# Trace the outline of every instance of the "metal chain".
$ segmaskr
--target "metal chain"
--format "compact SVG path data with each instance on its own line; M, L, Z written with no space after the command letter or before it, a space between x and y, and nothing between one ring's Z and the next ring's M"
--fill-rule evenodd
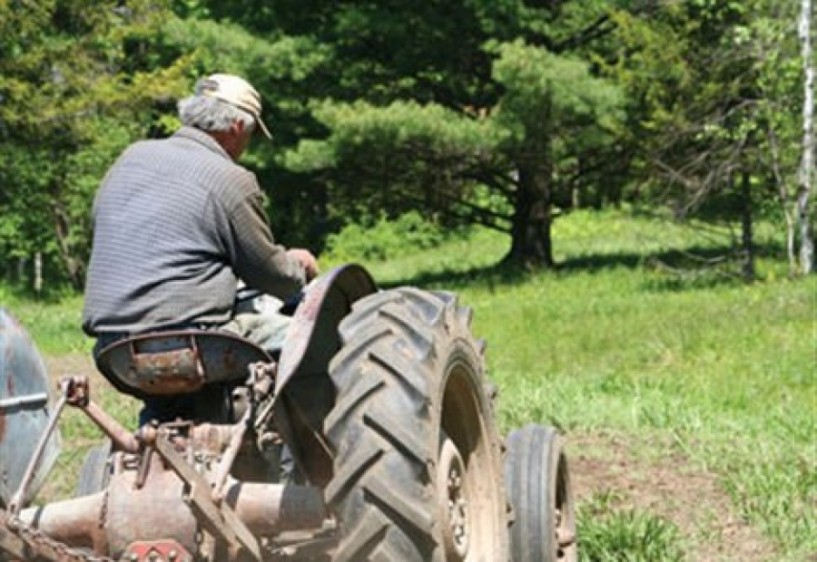
M80 549L72 548L61 542L54 540L39 530L29 526L18 519L11 525L7 525L8 529L22 538L26 544L33 546L39 555L45 556L53 560L61 562L116 562L113 558L98 556L86 552Z

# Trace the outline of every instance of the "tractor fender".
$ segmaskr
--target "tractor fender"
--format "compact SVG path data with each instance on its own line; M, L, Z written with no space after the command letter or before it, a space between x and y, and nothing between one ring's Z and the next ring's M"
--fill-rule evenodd
M273 412L279 434L290 450L296 464L312 484L323 485L331 476L331 458L322 435L324 419L335 404L335 388L328 374L330 362L341 346L338 324L351 312L354 302L379 290L369 273L359 265L349 264L334 269L312 282L305 292L302 300L296 309L279 358Z
M303 299L296 309L284 343L279 362L276 384L276 394L280 394L287 384L296 376L324 374L328 371L328 363L341 346L338 331L339 322L350 312L354 302L367 295L377 292L378 288L370 275L362 266L355 264L348 264L336 268L315 280L305 292Z

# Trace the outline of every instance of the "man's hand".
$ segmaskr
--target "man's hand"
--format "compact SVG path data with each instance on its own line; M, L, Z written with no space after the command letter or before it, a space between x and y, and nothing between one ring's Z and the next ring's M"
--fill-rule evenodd
M307 282L310 281L318 275L319 271L317 261L313 254L306 249L294 248L287 250L287 256L299 263L304 267Z

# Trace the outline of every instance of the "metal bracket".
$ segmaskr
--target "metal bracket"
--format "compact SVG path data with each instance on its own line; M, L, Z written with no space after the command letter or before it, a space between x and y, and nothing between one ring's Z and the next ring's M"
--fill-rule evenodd
M258 562L262 560L261 550L258 541L230 507L223 502L219 506L213 501L210 484L175 450L167 432L160 429L153 445L158 453L168 464L172 469L190 488L189 499L191 507L210 533L226 541L230 549L237 553L242 547Z

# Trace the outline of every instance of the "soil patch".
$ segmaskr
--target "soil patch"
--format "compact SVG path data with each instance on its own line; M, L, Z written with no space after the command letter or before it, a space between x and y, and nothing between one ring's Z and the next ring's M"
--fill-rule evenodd
M45 362L49 378L56 383L62 376L88 376L91 380L91 385L102 384L107 385L108 383L104 378L96 369L90 354L80 353L72 353L67 355L55 356L45 356Z
M697 468L670 444L647 440L639 436L596 433L571 435L568 439L574 493L579 503L598 494L606 494L611 497L615 508L625 510L632 509L653 514L674 523L679 529L688 545L687 553L690 559L700 562L758 562L776 559L776 549L758 530L738 516L728 495L719 484L717 475Z

